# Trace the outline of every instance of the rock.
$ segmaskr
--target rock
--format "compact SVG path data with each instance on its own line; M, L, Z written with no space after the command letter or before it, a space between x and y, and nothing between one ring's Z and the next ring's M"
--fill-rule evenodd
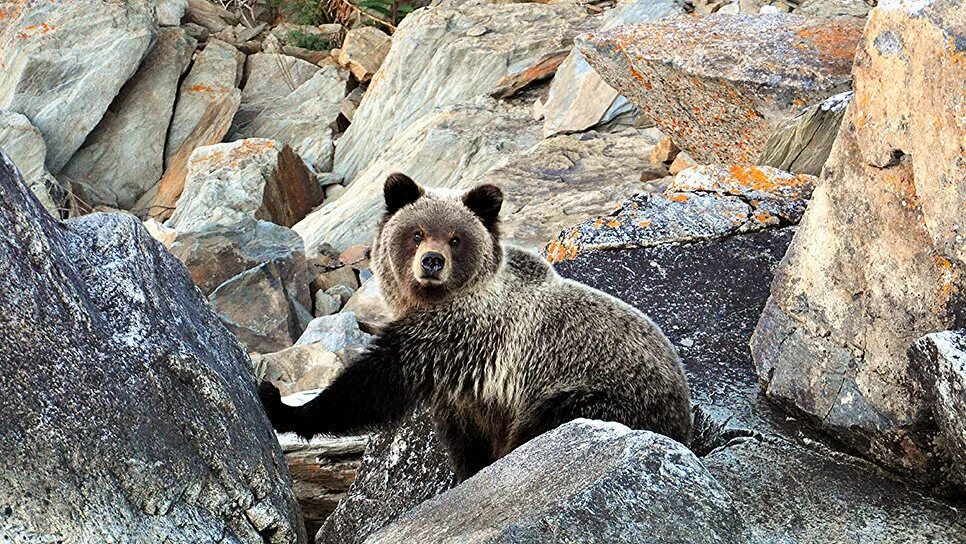
M158 38L136 73L124 86L83 146L66 165L62 174L81 187L84 200L91 205L103 205L123 209L131 209L136 203L162 177L165 139L174 106L180 78L187 68L196 44L181 28L164 28L159 33Z
M966 288L966 246L962 242L961 226L966 222L966 185L949 181L966 179L961 137L966 131L966 119L954 112L966 85L966 65L947 37L966 33L966 22L959 2L944 0L927 5L897 3L871 12L854 70L855 100L848 106L840 131L801 226L772 287L772 293L752 341L756 369L769 396L829 432L847 445L885 464L936 481L942 474L937 471L927 397L912 377L916 371L905 352L921 335L954 327L963 320L963 293Z
M334 146L333 137L341 103L346 94L347 72L331 64L319 68L304 61L281 55L262 54L253 56L254 63L250 61L250 76L243 99L247 96L251 98L236 117L229 140L254 137L275 139L291 146L317 172L331 171ZM279 62L292 68L298 66L297 70L283 69L291 72L298 71L298 75L284 76L285 71L278 72ZM258 83L258 93L249 92L248 87ZM262 86L261 80L269 84Z
M338 352L345 349L360 349L365 347L371 339L370 335L361 331L353 313L349 312L344 312L333 315L315 318L309 324L296 343L298 345L318 345L331 352Z
M683 16L592 33L577 39L578 47L606 81L635 104L698 163L755 164L769 136L806 106L848 89L853 56L863 29L859 21L809 19L793 15L715 15L703 17Z
M553 77L557 69L569 55L569 48L544 54L524 70L512 73L505 76L498 81L495 88L490 94L493 98L506 99L516 94L523 89L537 82Z
M966 533L966 524L957 508L918 493L906 484L887 477L875 467L840 454L836 455L817 445L810 450L786 438L768 437L763 440L749 440L714 452L703 459L703 464L733 499L733 503L751 529L751 542L800 542L949 543L960 542Z
M785 126L780 128L769 138L759 160L760 164L771 166L791 172L819 175L824 164L827 159L839 130L846 107L852 99L853 92L846 92L834 96L820 103L805 109Z
M588 63L581 52L574 49L558 68L551 84L543 112L544 121L543 134L546 138L559 133L580 132L611 120L619 114L633 108L626 99L606 83ZM617 5L602 16L600 30L606 30L621 25L656 20L670 15L684 13L683 3L678 0L638 0Z
M361 87L357 87L348 93L340 104L340 112L344 117L351 122L358 107L364 95L365 90Z
M323 192L301 160L288 146L284 146L273 140L247 139L230 143L214 145L196 149L190 160L184 192L178 202L178 206L166 225L181 232L202 231L214 226L229 226L245 220L262 219L287 227L302 219L306 213L322 201Z
M393 319L393 314L383 298L376 279L372 278L364 282L360 288L349 298L344 307L344 311L354 313L362 329L374 334L382 327Z
M171 123L165 149L165 166L170 167L173 157L199 125L202 118L212 103L222 102L228 97L240 98L240 92L237 87L242 78L245 56L232 45L221 40L211 39L197 57L190 71L181 85L177 103ZM190 0L196 2L201 0Z
M19 113L0 110L0 148L7 154L19 171L24 181L43 207L55 217L59 217L58 209L51 195L50 188L57 188L56 180L45 170L45 162L47 150L40 130L33 126L25 116Z
M181 27L183 28L188 36L194 39L198 42L206 42L209 37L209 31L203 26L193 23L184 23Z
M584 221L562 230L546 248L547 258L553 262L576 258L581 252L605 249L645 247L662 244L686 242L719 237L735 233L751 232L774 226L794 224L799 221L814 187L815 177L806 175L794 175L768 167L724 166L708 165L685 169L676 176L663 195L639 195L625 201L616 212Z
M176 27L181 24L181 20L188 8L188 0L158 0L155 10L159 25L166 26Z
M531 149L514 155L503 165L488 172L479 182L499 185L505 193L501 229L504 238L515 244L534 249L540 249L563 228L573 224L588 216L602 215L610 212L623 201L643 191L641 171L653 171L646 157L659 138L658 132L654 129L647 131L631 131L621 134L600 134L593 132L573 136L563 135L542 141Z
M339 284L327 289L324 293L331 297L333 297L337 304L336 312L343 307L354 294L354 290L343 284Z
M153 218L150 218L143 223L145 228L152 237L160 242L168 250L170 250L177 236L177 232L173 229L166 227L162 224Z
M360 82L369 81L382 64L392 45L392 40L387 34L373 26L362 26L348 31L340 49L338 60L339 64L349 69L353 76Z
M343 266L338 268L323 271L316 274L312 281L313 289L325 291L341 284L351 290L356 290L359 286L359 281L353 268L347 266Z
M15 541L54 541L116 542L144 539L177 543L200 542L297 543L306 541L280 450L259 404L246 355L209 309L180 263L147 234L136 218L120 214L94 214L60 224L41 209L5 157L0 162L0 230L7 234L0 246L0 301L5 319L0 350L5 418L0 426L3 436L17 436L16 447L4 447L5 468L0 479L0 496L4 497L4 533ZM32 361L47 361L57 372L38 372Z
M452 106L493 92L504 77L523 72L549 53L568 48L574 35L591 24L581 8L573 4L500 4L498 8L484 0L471 0L457 4L444 3L414 12L405 18L393 37L393 47L382 66L381 75L372 82L350 126L337 146L334 171L346 181L354 181L370 163L374 162L390 148L395 136L413 130L414 123L425 123L424 117L436 108ZM484 33L475 37L466 34L480 25L485 25Z
M220 32L239 22L239 17L231 12L216 4L208 0L188 0L187 10L185 17L188 22L198 24L213 33Z
M83 2L50 2L30 0L5 7L5 22L0 29L0 43L5 44L3 55L4 68L0 76L0 109L18 112L25 115L42 133L47 146L46 166L55 176L78 149L101 118L124 83L133 75L156 35L157 27L152 8L147 2L117 2L102 0Z
M966 331L957 330L930 334L919 339L910 349L910 358L922 388L928 400L932 416L938 427L936 443L944 475L943 479L961 486L966 485Z
M370 535L413 507L451 487L455 480L448 457L436 437L433 424L424 410L406 418L398 428L377 433L370 441L353 485L316 535L316 544L338 544L362 542Z
M799 7L794 12L800 15L821 18L850 18L865 19L875 3L864 0L802 0Z
M316 317L323 317L337 313L343 305L340 296L330 294L325 291L320 290L315 293L314 304L314 310L313 315ZM341 285L339 287L346 287Z
M578 419L535 438L455 488L414 508L385 528L366 539L366 543L419 542L459 542L472 543L565 541L590 543L639 542L748 542L747 530L729 495L685 446L659 434L633 430L616 423Z
M653 166L662 165L670 165L681 151L673 142L670 138L665 136L659 140L649 155L649 161Z
M346 249L339 254L339 261L344 264L352 267L356 269L368 267L370 246L366 244L357 244Z
M313 212L293 228L304 238L309 256L315 254L324 243L340 250L357 244L370 243L382 206L382 187L388 174L395 171L404 172L420 183L435 187L465 189L475 185L487 171L505 161L510 154L530 148L540 141L539 129L532 120L526 108L499 103L486 97L467 104L445 108L425 116L395 137L391 146L359 175L342 196Z
M685 169L698 165L687 152L679 151L675 156L668 168L669 173L672 175L676 175Z
M320 51L287 45L282 46L282 52L287 55L318 65L322 65L328 62L331 62L331 57L329 53L325 51Z
M256 378L273 382L285 396L301 391L326 388L345 369L339 357L318 344L293 346L275 353L252 355Z
M312 317L308 309L311 303L308 297L307 276L301 275L304 270L300 265L300 259L289 262L272 261L260 264L229 279L217 287L208 299L212 307L228 328L249 351L264 353L279 351L292 345L305 329Z

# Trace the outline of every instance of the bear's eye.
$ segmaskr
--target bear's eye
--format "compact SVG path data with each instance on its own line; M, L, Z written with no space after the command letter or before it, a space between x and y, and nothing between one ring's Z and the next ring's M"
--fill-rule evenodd
M417 243L421 242L423 238L423 233L420 231L416 231L413 235L413 240Z
M459 245L460 241L460 237L454 237L449 240L449 244L451 247L455 247Z

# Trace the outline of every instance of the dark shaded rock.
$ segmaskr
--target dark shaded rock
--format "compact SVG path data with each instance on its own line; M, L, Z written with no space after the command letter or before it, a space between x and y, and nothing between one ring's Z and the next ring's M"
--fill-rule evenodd
M555 542L608 543L658 543L675 542L736 543L747 542L747 528L728 495L687 447L666 437L646 431L633 431L620 424L578 419L534 439L455 488L415 508L365 541L369 543L421 542L500 543L513 544Z
M915 342L910 349L910 359L930 407L931 417L938 427L936 439L937 453L941 461L940 469L944 474L943 479L966 487L966 329L929 334Z
M373 437L366 451L357 477L347 494L316 536L316 544L349 544L362 542L370 535L420 503L453 486L454 478L449 459L436 437L433 423L425 412L418 412L403 423L398 429L382 432Z
M0 533L16 542L197 542L302 543L305 537L281 452L257 398L247 356L209 308L182 265L150 237L135 217L97 213L62 223L53 220L28 191L5 156L0 154L0 333L0 437L0 451L5 467L0 476Z
M777 130L766 143L758 163L796 173L819 175L831 151L832 146L838 133L846 107L851 102L853 95L852 91L833 96L818 104L808 107L787 124Z

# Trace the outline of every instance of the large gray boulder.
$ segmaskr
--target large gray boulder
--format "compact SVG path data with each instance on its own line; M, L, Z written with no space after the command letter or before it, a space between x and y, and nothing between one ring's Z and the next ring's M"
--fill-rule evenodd
M0 110L0 150L4 151L19 170L24 181L47 211L57 216L57 207L51 194L51 188L58 188L56 180L48 173L45 167L45 162L47 151L46 144L40 131L32 125L27 117L19 113Z
M336 148L334 172L349 183L391 146L395 135L406 132L411 125L436 108L451 106L494 92L503 79L523 73L549 55L571 48L574 34L594 26L584 9L572 1L549 4L527 3L501 3L497 5L485 0L443 2L418 11L406 17L393 37L391 50L370 85L348 129Z
M43 0L28 0L4 7L4 20L0 32L0 43L4 44L3 69L0 73L0 108L25 114L43 134L48 149L46 164L49 171L56 175L78 149L101 118L125 82L133 75L159 30L150 2L117 2L106 0L78 2L50 2Z
M633 110L634 106L603 80L597 72L593 69L579 50L573 49L557 70L551 83L543 109L544 121L543 134L547 137L562 133L580 132L609 121L621 114ZM607 11L600 18L600 30L606 30L622 25L660 19L672 15L684 13L684 2L680 0L637 0L622 3Z
M633 431L620 424L578 419L537 437L452 490L421 504L364 541L370 544L408 542L435 543L539 543L556 541L589 543L661 543L671 542L748 543L747 530L731 499L692 452L683 445L661 435L645 431Z
M832 95L849 90L853 56L863 28L860 21L812 19L789 14L760 15L713 15L703 16L678 16L591 33L578 38L577 46L603 79L634 103L683 150L700 164L717 163L755 165L771 133L794 117L806 105L818 103Z
M919 371L906 355L911 344L925 334L957 327L963 323L966 282L966 249L961 232L966 220L966 164L963 160L962 136L966 131L966 118L956 113L966 82L966 73L950 45L949 36L966 34L966 13L956 0L941 0L923 6L912 3L892 3L890 8L871 11L853 71L856 98L848 107L823 175L780 270L752 343L756 369L767 394L857 450L892 467L940 480L929 412L929 397L914 377Z
M196 41L179 28L164 28L135 75L128 81L83 146L71 159L62 171L62 175L80 187L84 201L90 205L105 205L116 208L129 209L162 177L165 141L174 106L180 78L189 65Z
M134 217L98 213L62 223L51 218L30 194L5 156L0 155L0 301L4 324L0 330L0 408L6 416L0 422L0 451L6 468L0 473L2 533L9 542L64 542L304 543L305 537L280 450L258 400L248 357L211 311L180 263L153 240Z

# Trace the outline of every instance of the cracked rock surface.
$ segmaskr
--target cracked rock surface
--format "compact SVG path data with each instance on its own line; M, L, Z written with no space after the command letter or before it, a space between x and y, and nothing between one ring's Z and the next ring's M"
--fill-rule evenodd
M0 451L5 467L0 473L0 541L18 542L302 543L306 540L282 454L259 404L248 357L210 309L181 263L154 240L133 216L96 213L61 223L51 218L35 200L4 155L0 154L0 293L0 411Z

